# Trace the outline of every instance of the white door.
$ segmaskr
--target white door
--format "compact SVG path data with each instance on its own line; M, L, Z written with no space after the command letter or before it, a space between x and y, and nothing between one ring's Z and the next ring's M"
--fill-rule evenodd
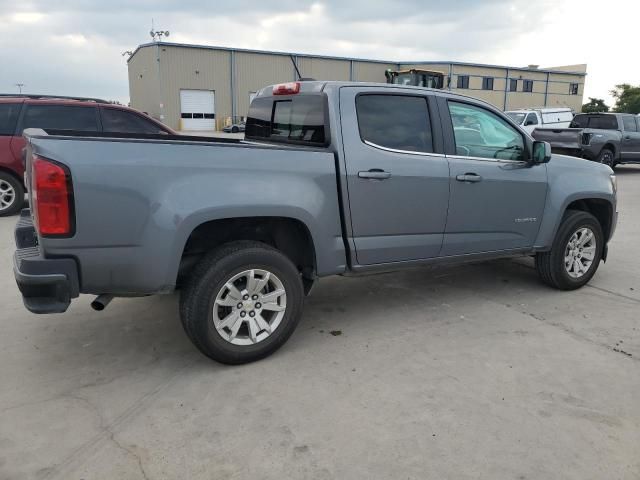
M214 91L204 90L180 90L181 112L181 130L215 130L215 114Z

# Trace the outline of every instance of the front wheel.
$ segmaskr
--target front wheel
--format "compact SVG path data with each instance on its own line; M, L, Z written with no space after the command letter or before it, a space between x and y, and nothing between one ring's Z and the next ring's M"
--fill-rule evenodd
M599 265L602 255L604 244L604 236L599 222L594 216L587 212L570 210L564 216L550 251L537 253L535 262L538 273L543 282L555 288L563 290L571 290L579 288L586 284L594 275Z
M259 242L243 241L224 245L207 255L195 269L181 295L180 309L183 326L189 338L203 354L221 363L232 364L248 363L268 356L282 346L294 331L301 316L304 294L300 275L294 264L282 252Z

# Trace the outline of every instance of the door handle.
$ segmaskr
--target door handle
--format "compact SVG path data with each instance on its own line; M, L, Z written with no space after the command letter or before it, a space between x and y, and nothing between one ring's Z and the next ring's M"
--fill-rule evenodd
M629 140L632 138L629 136L625 136L625 138L624 136L625 140Z
M362 171L358 172L358 178L369 179L384 180L391 177L391 173L384 171L380 169L371 169L367 171Z
M467 173L459 175L456 176L456 180L462 182L476 183L482 181L482 177L481 176L474 173Z

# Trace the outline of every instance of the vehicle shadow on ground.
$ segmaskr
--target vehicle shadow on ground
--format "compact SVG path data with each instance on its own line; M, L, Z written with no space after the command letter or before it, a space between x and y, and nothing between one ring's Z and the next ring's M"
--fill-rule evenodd
M403 316L425 311L424 322L433 322L447 314L447 306L458 305L480 285L484 293L500 292L508 302L510 292L554 292L539 282L534 270L526 265L527 260L501 260L491 262L444 268L419 268L398 272L360 277L334 277L321 280L306 301L305 312L297 331L283 351L292 353L314 341L318 335L347 330L356 336L362 330L368 335L388 335L389 321L402 322ZM46 372L72 372L84 384L89 381L108 382L121 375L178 368L188 360L194 361L194 368L215 369L222 367L200 354L187 338L180 323L178 311L178 294L132 299L116 299L102 312L95 312L88 307L92 297L84 296L77 300L67 314L53 317L52 323L38 322L44 317L38 317L29 341L40 351L39 367Z

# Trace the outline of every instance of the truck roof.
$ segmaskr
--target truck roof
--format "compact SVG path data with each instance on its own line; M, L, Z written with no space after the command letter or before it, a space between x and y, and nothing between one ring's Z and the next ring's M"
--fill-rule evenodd
M436 89L424 87L403 85L392 84L377 82L332 81L321 81L315 80L311 81L301 80L300 81L290 82L283 84L276 84L265 86L257 92L256 96L269 96L273 95L273 87L280 85L292 85L296 83L300 83L299 93L316 93L320 94L330 88L338 89L342 87L354 86L365 87L370 87L384 89L408 89L420 91L427 91L437 96L460 98L469 99L486 105L494 109L498 109L495 106L481 99L474 97L443 89Z

